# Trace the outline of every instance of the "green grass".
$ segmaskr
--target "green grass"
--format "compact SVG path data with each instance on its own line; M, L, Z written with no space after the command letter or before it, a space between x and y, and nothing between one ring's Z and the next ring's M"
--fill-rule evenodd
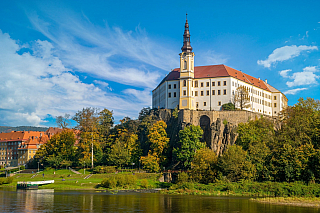
M55 183L42 186L39 186L40 189L45 189L68 190L89 190L106 189L99 186L102 180L108 177L118 175L113 173L111 174L94 174L88 179L84 179L88 174L86 169L86 174L76 174L70 171L65 169L58 170L52 169L48 169L50 170L41 171L38 175L33 178L30 178L35 174L16 174L12 183L8 184L1 185L0 187L9 187L16 188L17 182L22 181L33 181L54 180ZM158 183L159 174L139 173L134 173L137 178L137 183L129 189L137 189L141 188L141 179L148 179L148 188L153 188L168 187L167 183ZM126 172L117 174L126 174L130 175L133 173ZM44 172L44 177L42 176Z

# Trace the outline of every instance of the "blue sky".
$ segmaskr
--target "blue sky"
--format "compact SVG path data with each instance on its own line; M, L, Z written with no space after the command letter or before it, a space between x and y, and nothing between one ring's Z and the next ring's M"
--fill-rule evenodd
M151 1L8 1L0 0L0 125L12 125L55 126L55 117L67 113L73 115L84 107L106 108L113 111L116 123L125 116L136 118L142 107L151 106L151 92L170 70L179 66L179 55L181 51L185 19L185 13L188 12L192 46L195 54L195 65L224 64L253 76L268 79L268 83L286 94L289 100L289 105L295 104L300 97L311 97L319 100L320 92L319 82L320 60L320 1Z

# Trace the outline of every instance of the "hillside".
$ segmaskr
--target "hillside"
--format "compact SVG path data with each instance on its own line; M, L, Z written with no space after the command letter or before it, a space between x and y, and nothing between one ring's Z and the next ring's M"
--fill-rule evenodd
M49 128L45 127L41 127L27 126L9 127L11 126L0 126L0 133L5 132L3 133L14 131L45 131Z

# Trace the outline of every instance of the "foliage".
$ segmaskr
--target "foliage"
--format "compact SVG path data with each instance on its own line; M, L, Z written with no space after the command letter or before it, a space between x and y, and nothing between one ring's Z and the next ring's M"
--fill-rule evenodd
M149 153L147 156L143 156L141 157L141 161L143 168L144 169L150 172L156 172L160 171L159 160L156 156Z
M130 174L126 175L119 174L117 175L111 176L106 178L102 180L101 185L103 187L112 189L113 188L119 187L120 188L127 188L136 184L137 179L135 175Z
M241 109L248 108L250 105L250 98L248 89L244 86L238 86L236 90L233 98L234 106Z
M172 110L172 115L176 120L178 118L178 114L179 112L178 107L175 107L173 111Z
M177 182L178 184L182 184L188 182L189 181L189 177L188 173L184 172L180 172L178 176Z
M159 165L165 161L165 159L164 152L168 145L169 139L167 136L166 130L167 126L165 122L163 121L159 121L154 124L153 125L149 131L148 138L149 143L150 141L150 149L149 153L152 155L153 155L159 160L158 163Z
M205 147L198 150L197 151L191 164L191 179L196 182L203 183L210 183L214 182L215 178L217 175L216 167L217 161L217 157L215 153L211 150L209 148Z
M113 166L97 166L93 169L93 173L98 174L113 173L117 172L116 171L115 167Z
M179 132L179 140L177 148L173 148L173 155L176 160L181 162L182 163L184 168L189 168L191 167L191 163L197 150L205 146L205 144L201 142L200 143L200 138L202 138L203 130L198 126L197 126L192 125L187 127Z
M228 111L234 111L235 109L235 105L232 103L227 103L222 105L222 109Z
M140 183L141 188L148 188L149 186L149 181L146 179L142 179Z
M70 118L70 114L66 114L63 116L57 116L56 118L56 122L59 128L66 129L71 123L69 119Z
M241 146L235 145L233 145L228 147L228 148L223 155L219 158L219 162L218 162L220 170L227 178L228 180L233 181L237 181L243 179L254 179L256 171L254 166L248 158L247 152L243 150Z

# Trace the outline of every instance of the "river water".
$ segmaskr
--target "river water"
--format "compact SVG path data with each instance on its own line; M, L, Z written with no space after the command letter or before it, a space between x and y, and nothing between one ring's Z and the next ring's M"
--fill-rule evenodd
M313 208L287 206L264 204L256 203L249 200L249 198L239 197L224 197L202 196L166 195L155 193L122 193L112 194L105 192L83 191L62 191L44 190L26 190L10 191L0 190L0 212L118 212L122 213L129 212L148 212L153 213L164 212L168 213L191 212L202 213L206 212L219 213L284 213L290 212L299 213L312 213L319 212L319 209Z

